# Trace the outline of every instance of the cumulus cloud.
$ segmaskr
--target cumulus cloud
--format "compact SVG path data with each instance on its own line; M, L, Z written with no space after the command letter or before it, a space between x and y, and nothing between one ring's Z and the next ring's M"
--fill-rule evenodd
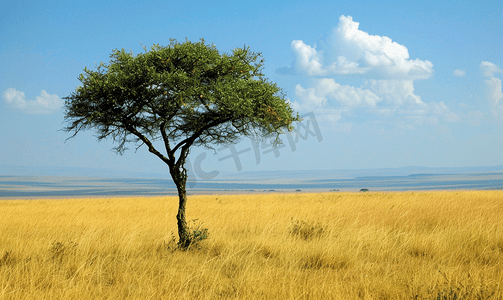
M406 105L415 105L421 107L424 103L419 96L414 94L414 90L413 81L409 80L376 80L373 79L366 81L365 85L373 92L383 98L388 106L392 106L396 107Z
M393 41L388 37L384 36L372 35L360 30L358 22L354 22L351 16L341 16L337 27L326 39L319 41L319 45L310 46L299 40L294 40L291 45L291 49L295 58L291 66L279 69L279 73L297 74L310 76L359 75L371 76L383 79L425 79L431 77L433 73L433 65L430 61L417 59L411 60L407 48Z
M450 122L458 122L461 118L454 113L442 102L424 103L419 96L415 94L413 80L367 80L362 87L354 87L347 85L340 85L331 78L322 79L314 79L310 87L305 88L300 85L296 86L295 93L299 101L294 103L294 109L314 111L318 115L333 115L333 120L338 121L347 116L351 117L356 110L364 110L382 118L401 117L410 120L416 124L438 124L439 120Z
M494 76L495 73L503 73L503 70L502 70L497 66L493 63L485 61L482 61L480 65L480 67L485 77L490 77Z
M457 69L453 71L453 75L455 76L462 77L466 75L466 74L465 70Z
M335 82L335 80L330 78L325 78L323 79L315 80L313 87L305 89L298 84L295 89L295 94L302 99L305 104L311 107L324 107L328 105L336 104L341 107L346 108L369 107L376 107L377 103L381 101L379 97L370 91L346 85L341 85Z
M359 29L359 23L354 21L351 16L341 16L337 27L325 38L310 46L301 40L292 40L291 47L294 58L291 66L279 69L278 73L302 75L310 78L310 84L297 84L295 88L296 101L291 104L298 111L313 111L322 119L338 122L336 128L341 124L345 124L362 117L367 118L370 114L382 119L398 118L405 124L437 124L442 120L446 122L457 122L461 119L442 102L425 103L414 91L414 81L428 78L433 75L433 65L429 60L411 59L407 48L386 36L372 35ZM333 78L345 76L362 78L360 87L340 84ZM465 76L464 70L455 70L453 74L457 76Z
M412 80L368 80L365 85L374 93L379 96L383 100L378 108L377 112L383 115L390 116L394 115L405 116L410 119L414 119L416 124L437 124L440 119L449 122L456 122L460 121L460 117L454 113L450 111L448 107L442 102L434 102L426 103L422 101L421 97L414 93L414 86Z
M63 102L57 95L48 93L44 90L41 91L40 95L35 98L35 100L26 100L24 92L19 91L13 88L8 88L2 95L4 100L7 105L11 107L27 113L34 114L48 114L53 112L61 108L63 104Z

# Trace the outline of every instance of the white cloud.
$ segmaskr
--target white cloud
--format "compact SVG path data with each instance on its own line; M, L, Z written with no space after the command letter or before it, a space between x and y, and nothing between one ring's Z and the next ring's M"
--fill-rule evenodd
M437 125L440 121L457 122L462 119L442 102L425 103L414 91L414 80L427 79L433 75L433 65L430 61L410 58L407 48L385 36L371 35L359 29L359 22L354 22L351 16L341 16L337 27L325 38L313 45L309 45L300 40L294 40L291 45L294 60L290 67L278 69L279 73L295 74L313 77L309 86L297 84L295 88L296 101L291 104L297 111L314 111L319 118L336 122L338 126L358 119L365 121L371 115L389 121L394 119L405 124L426 124ZM339 84L333 78L344 75L365 79L360 87ZM453 74L457 76L465 76L464 70L455 70Z
M466 75L466 74L465 70L457 69L453 71L453 75L455 76L462 77Z
M321 63L322 57L315 49L308 45L306 45L301 41L294 40L291 45L292 50L296 58L295 61L295 65L296 69L303 70L307 75L312 76L321 75L326 73Z
M480 67L485 77L490 77L494 76L495 73L503 73L503 70L502 70L497 66L494 64L490 62L484 61L482 61L480 65Z
M41 91L40 95L35 98L35 100L26 100L24 92L19 91L13 88L8 88L2 95L4 100L7 105L14 108L27 113L34 114L46 114L51 113L59 109L63 106L63 101L55 94L51 95L44 90Z
M421 97L414 93L414 86L412 80L368 80L365 84L371 91L383 99L376 111L380 114L389 117L393 115L405 116L413 121L417 124L437 124L440 118L448 122L456 122L460 121L460 117L450 111L448 107L442 102L434 102L426 103L421 100Z
M319 42L320 47L307 45L302 40L294 40L291 45L292 52L295 58L291 67L279 69L278 72L317 76L342 75L371 75L375 78L398 79L425 79L431 77L433 73L433 64L426 60L411 60L406 47L395 42L385 36L371 35L366 32L359 30L359 23L353 21L351 16L341 16L337 27L326 39Z
M376 80L373 79L366 81L365 85L369 87L370 90L378 95L384 99L388 105L397 107L405 105L415 105L421 107L424 103L419 96L414 94L414 88L412 80Z
M502 83L500 79L494 77L490 77L492 78L485 80L487 87L488 85L489 91L489 95L488 95L493 114L496 117L502 117L503 119L503 100Z
M324 79L320 79L314 80L314 86L306 89L299 85L296 86L295 91L296 95L302 99L305 104L311 107L324 107L328 105L332 106L335 104L340 107L345 108L372 107L376 107L377 103L381 101L379 97L370 91L346 85L341 85L335 82L335 80L330 78L326 78Z
M294 109L314 111L318 115L325 115L333 114L333 121L343 121L344 117L352 117L357 109L363 109L381 118L399 117L410 121L417 125L426 124L438 124L440 119L449 122L460 122L460 117L454 113L442 102L424 103L419 96L415 94L413 80L367 80L362 87L358 88L346 85L340 85L330 78L314 79L311 87L304 88L300 85L296 86L295 93L300 101L294 103Z

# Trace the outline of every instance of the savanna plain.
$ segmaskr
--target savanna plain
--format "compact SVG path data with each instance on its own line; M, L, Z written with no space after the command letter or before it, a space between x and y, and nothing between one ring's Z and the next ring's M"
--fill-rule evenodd
M503 299L503 191L434 191L430 192L328 193L283 193L236 195L195 195L188 198L187 216L194 236L199 238L188 251L176 248L176 227L177 197L76 198L72 199L0 200L0 299L415 299Z

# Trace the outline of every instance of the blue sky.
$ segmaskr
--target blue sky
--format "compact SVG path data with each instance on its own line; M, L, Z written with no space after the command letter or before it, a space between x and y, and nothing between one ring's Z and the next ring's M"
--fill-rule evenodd
M316 1L141 1L20 1L0 5L0 164L32 167L64 167L106 168L127 174L131 172L165 172L167 168L144 148L119 156L110 150L113 146L112 141L97 142L92 132L85 132L65 142L68 135L59 130L63 127L62 98L69 95L79 83L77 77L85 67L92 68L101 61L106 62L113 49L120 48L141 52L143 45L168 44L170 38L196 41L203 38L224 53L245 45L264 55L266 76L283 88L294 107L305 118L297 133L284 137L284 146L274 151L266 143L255 144L245 139L234 147L213 150L193 149L189 158L201 176L216 171L236 171L389 168L409 166L442 167L488 166L503 165L503 3L499 1Z

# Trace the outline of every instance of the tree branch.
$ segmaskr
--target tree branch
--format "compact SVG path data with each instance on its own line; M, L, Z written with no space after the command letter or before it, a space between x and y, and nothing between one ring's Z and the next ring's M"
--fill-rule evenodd
M167 154L170 160L174 161L174 151L172 151L170 145L168 136L166 133L166 128L167 124L166 121L162 123L161 122L161 127L160 129L161 133L165 146Z
M169 166L173 165L173 161L170 160L170 158L167 158L155 148L149 139L147 138L142 134L135 128L131 126L126 126L127 130L131 132L132 134L136 136L146 145L147 145L149 152L153 153L155 155L159 158Z
M192 144L204 131L208 129L219 125L229 121L233 119L230 117L218 122L210 123L204 126L193 134L193 135L183 140L177 144L173 150L173 152L176 152L179 148L184 146L185 145L192 145Z

